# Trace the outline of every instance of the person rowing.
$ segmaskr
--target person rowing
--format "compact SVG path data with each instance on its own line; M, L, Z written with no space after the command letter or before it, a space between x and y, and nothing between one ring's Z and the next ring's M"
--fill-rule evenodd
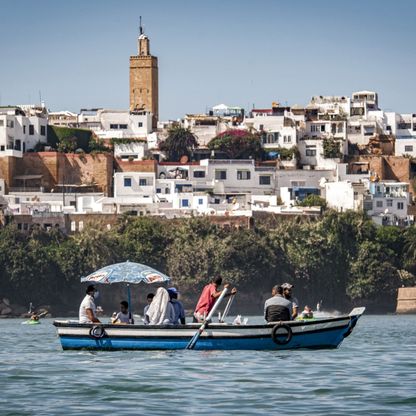
M212 280L209 284L204 287L198 301L193 315L194 317L194 322L204 322L205 318L209 313L213 307L217 298L220 296L223 291L218 289L222 284L222 278L218 276ZM229 292L224 296L229 296L237 294L237 290L235 287ZM230 284L225 284L224 287L228 288Z

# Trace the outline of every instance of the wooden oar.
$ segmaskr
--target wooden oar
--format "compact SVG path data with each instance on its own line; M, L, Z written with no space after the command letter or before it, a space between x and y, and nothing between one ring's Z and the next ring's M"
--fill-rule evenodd
M204 321L201 326L194 335L189 342L186 347L186 349L193 349L200 336L205 329L208 323L212 317L222 300L225 296L228 291L228 288L224 288L221 294L215 303L213 307Z
M235 296L235 294L231 294L231 295L227 303L223 313L221 317L220 322L222 323L224 322L226 317L228 314L230 309L233 302L233 300Z

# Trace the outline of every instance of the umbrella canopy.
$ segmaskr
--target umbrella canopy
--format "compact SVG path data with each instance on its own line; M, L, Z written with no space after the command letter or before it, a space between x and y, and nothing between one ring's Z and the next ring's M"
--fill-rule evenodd
M137 284L143 282L148 284L166 282L170 280L168 276L150 267L143 264L128 261L107 266L100 269L85 277L81 277L81 282L86 282L106 284L119 283L130 283Z

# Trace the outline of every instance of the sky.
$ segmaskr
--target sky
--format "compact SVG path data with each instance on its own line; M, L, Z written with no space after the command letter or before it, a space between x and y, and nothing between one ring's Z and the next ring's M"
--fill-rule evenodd
M151 43L151 53L159 59L159 111L161 120L176 119L188 113L203 113L210 107L221 103L247 108L269 108L274 100L287 105L306 105L313 95L349 95L355 91L366 89L379 92L379 105L387 111L416 112L416 1L410 0L307 0L282 1L278 0L204 0L133 0L21 0L0 2L0 105L38 103L41 98L52 111L69 110L77 112L82 108L96 108L127 109L129 105L129 56L137 54L137 41L140 14Z

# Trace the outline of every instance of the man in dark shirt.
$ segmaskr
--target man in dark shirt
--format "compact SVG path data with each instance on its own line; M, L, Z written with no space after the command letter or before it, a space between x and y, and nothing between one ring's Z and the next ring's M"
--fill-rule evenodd
M283 297L283 290L281 286L274 286L272 289L272 297L266 300L264 308L264 316L267 322L287 321L291 321L292 303Z

